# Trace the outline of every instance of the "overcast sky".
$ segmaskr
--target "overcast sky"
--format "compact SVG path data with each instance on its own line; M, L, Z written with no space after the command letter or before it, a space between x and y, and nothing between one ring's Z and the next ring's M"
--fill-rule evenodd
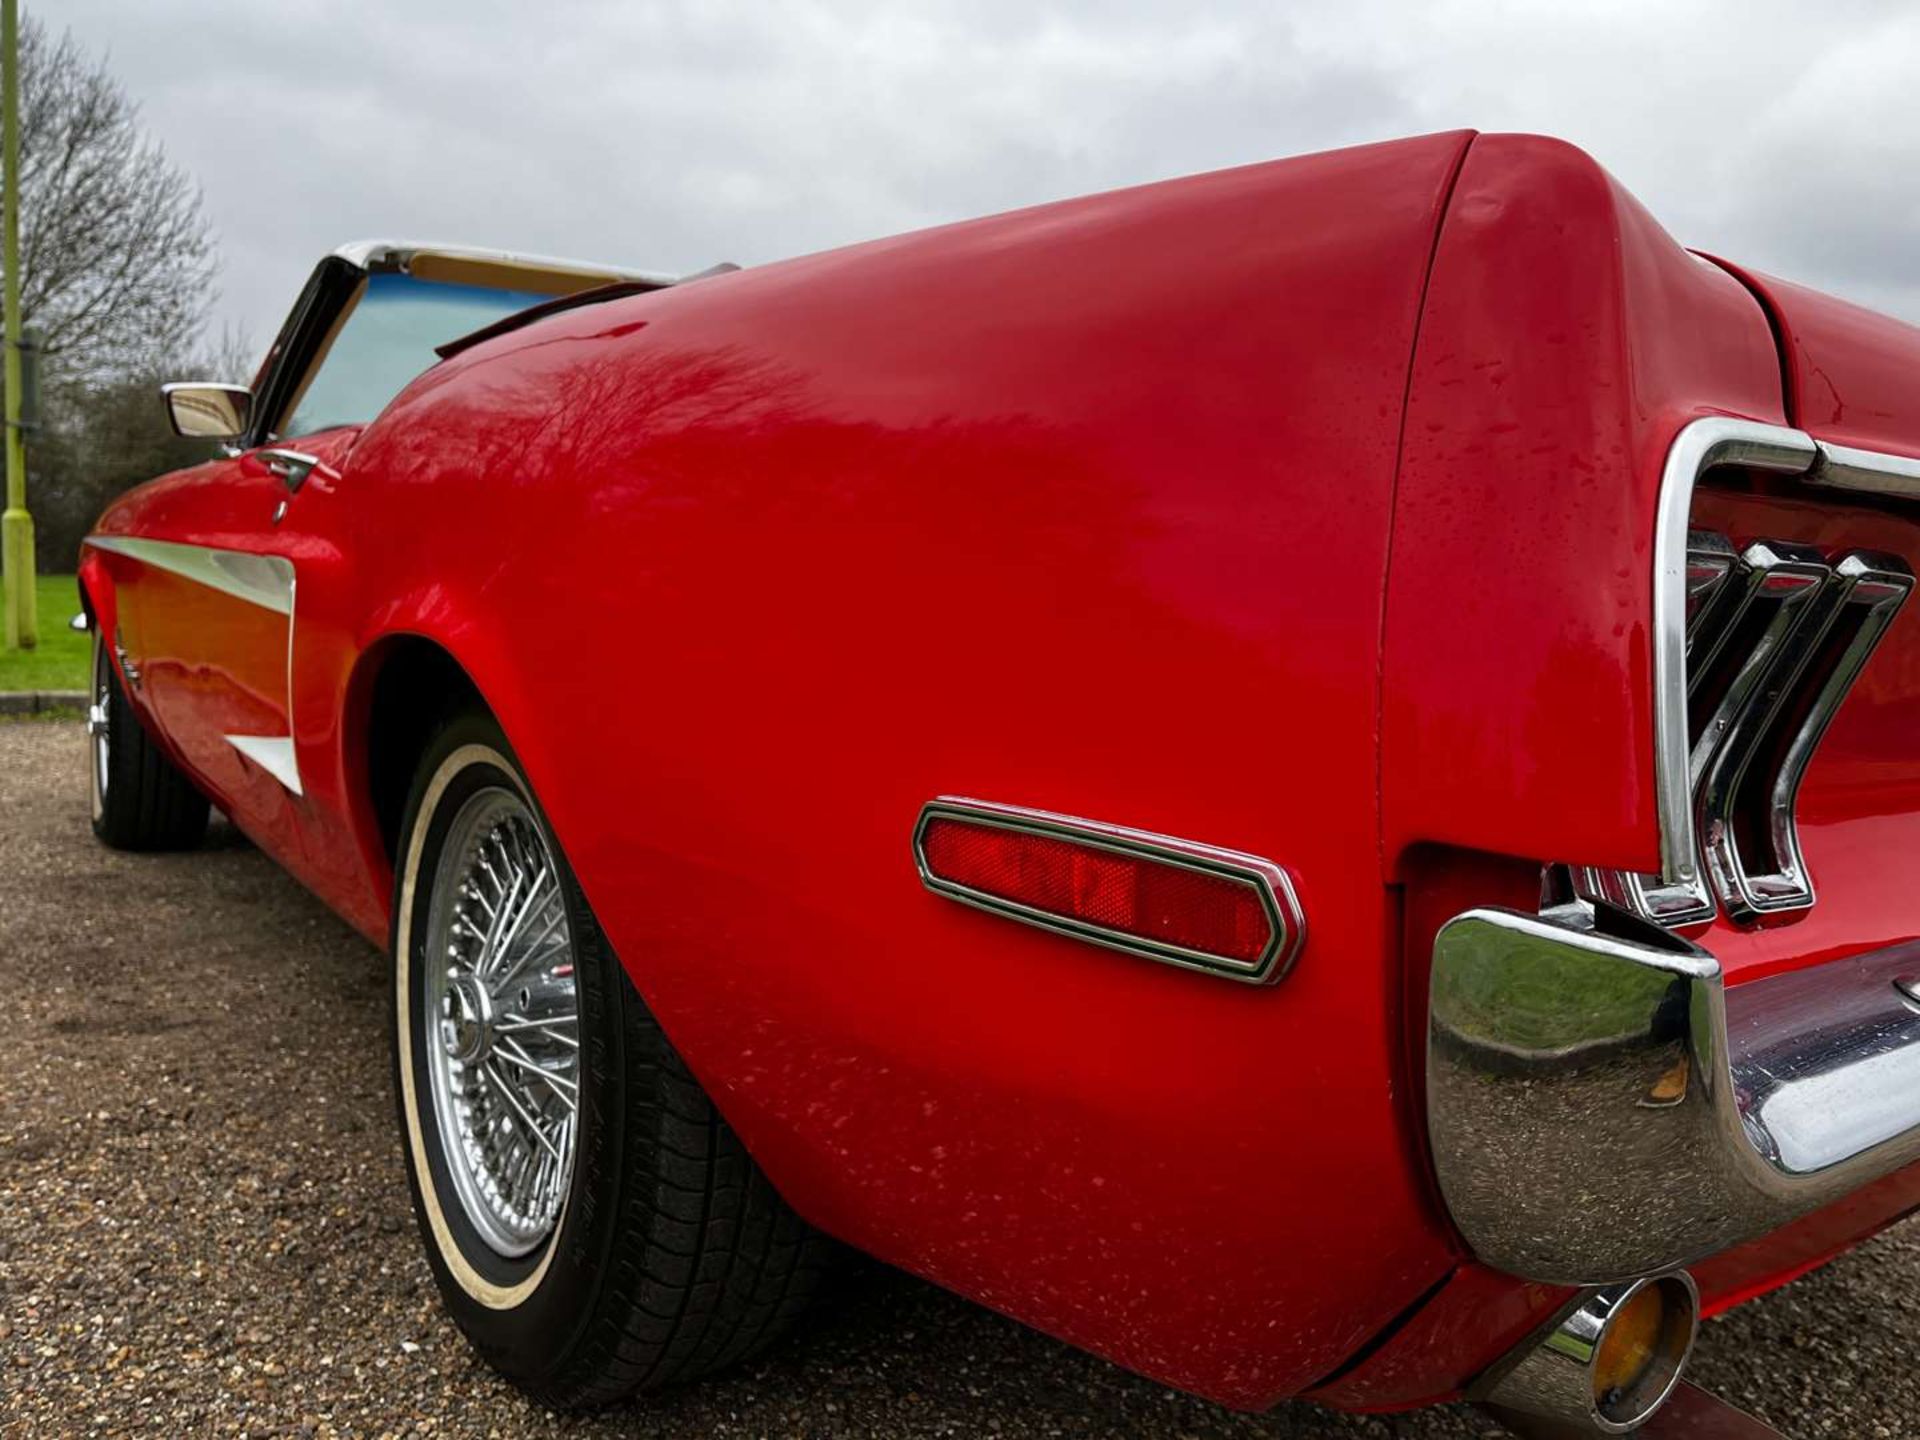
M725 258L747 264L1044 200L1327 147L1454 127L1544 131L1581 144L1624 181L1681 240L1920 321L1920 4L1912 0L1664 0L1243 3L991 0L885 4L431 0L66 0L30 8L110 59L160 143L200 184L225 257L218 317L265 345L315 259L347 238L427 237L688 271Z

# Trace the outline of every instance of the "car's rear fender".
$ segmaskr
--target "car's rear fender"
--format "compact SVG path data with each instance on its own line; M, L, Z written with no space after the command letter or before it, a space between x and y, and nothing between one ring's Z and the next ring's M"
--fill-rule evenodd
M503 723L617 952L695 1071L795 1208L844 1239L1144 1372L1239 1405L1263 1405L1324 1375L1445 1273L1453 1255L1423 1190L1403 1095L1397 914L1379 875L1375 685L1398 419L1433 234L1466 136L1448 136L1248 169L951 227L563 314L465 352L414 384L362 438L353 461L370 519L357 559L363 575L414 575L412 615L391 619L456 655ZM921 804L944 792L1045 809L1255 854L1287 869L1309 914L1307 949L1283 983L1256 988L1124 956L949 903L920 887L908 841Z

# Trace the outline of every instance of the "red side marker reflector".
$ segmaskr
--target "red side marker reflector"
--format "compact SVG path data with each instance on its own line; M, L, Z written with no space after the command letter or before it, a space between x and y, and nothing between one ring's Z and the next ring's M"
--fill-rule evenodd
M1299 950L1303 926L1291 883L1279 867L1255 857L1116 826L985 802L944 798L925 806L915 832L915 856L924 882L931 891L1016 919L1161 961L1245 980L1266 981L1282 976Z

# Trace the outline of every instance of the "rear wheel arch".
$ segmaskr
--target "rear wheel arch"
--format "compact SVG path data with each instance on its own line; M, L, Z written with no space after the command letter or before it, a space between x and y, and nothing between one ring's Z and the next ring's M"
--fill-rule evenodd
M416 1210L436 1283L461 1329L495 1367L546 1405L592 1406L714 1372L751 1357L793 1325L821 1280L834 1247L788 1207L680 1057L626 974L580 888L500 721L473 689L464 707L441 685L427 686L455 709L414 703L409 719L436 716L411 767L397 828L393 917L395 1089ZM433 1065L440 1034L425 956L468 990L489 983L484 964L454 959L453 928L434 929L435 894L475 894L442 867L446 857L472 852L459 830L466 807L490 790L515 798L541 837L538 854L558 878L569 949L564 970L579 985L575 1011L578 1150L563 1162L571 1178L552 1233L524 1256L491 1251L448 1156L467 1151L449 1145ZM400 705L453 662L444 651L409 646L389 655L368 680L368 724ZM484 1035L496 1014L524 1027L496 989L491 1000L461 1009ZM385 764L398 764L403 736L389 727Z
M362 817L390 871L396 861L403 811L418 766L438 728L457 714L474 711L495 714L474 678L452 653L436 641L415 633L397 633L382 637L363 653L348 687L346 736L353 793L363 809Z

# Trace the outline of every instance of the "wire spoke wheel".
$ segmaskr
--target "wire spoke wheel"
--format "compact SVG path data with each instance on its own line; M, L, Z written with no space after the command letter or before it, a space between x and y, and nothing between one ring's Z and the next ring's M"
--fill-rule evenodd
M610 944L499 725L486 713L450 714L426 740L397 833L393 915L394 1089L415 1210L436 1284L457 1324L488 1362L547 1406L593 1406L714 1372L754 1355L796 1319L827 1263L828 1243L785 1204L672 1047Z
M111 669L104 642L96 624L92 638L91 694L86 721L90 767L92 817L97 823L103 814L111 781Z
M481 1239L503 1258L526 1256L545 1242L560 1222L572 1181L580 1089L579 1008L572 943L559 875L538 823L519 794L504 786L487 786L468 796L453 817L434 875L422 955L426 991L414 1040L426 1059L441 1149L461 1210Z

